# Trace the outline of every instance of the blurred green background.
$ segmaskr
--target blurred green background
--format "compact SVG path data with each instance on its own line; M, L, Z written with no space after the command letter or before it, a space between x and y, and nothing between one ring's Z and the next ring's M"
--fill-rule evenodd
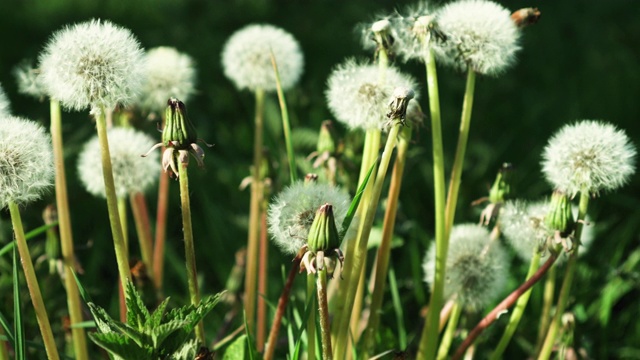
M223 44L234 31L252 22L270 23L291 32L301 44L305 58L305 71L299 85L287 93L298 153L303 156L314 150L314 138L300 129L318 130L321 121L332 117L324 102L325 80L334 66L348 57L372 58L361 47L353 26L413 3L409 1L324 0L292 1L252 0L219 1L211 0L66 1L4 0L0 2L2 45L0 52L0 81L11 101L13 113L48 124L48 105L20 95L10 70L24 58L36 59L51 33L68 24L102 17L132 30L144 47L171 46L194 57L198 71L197 94L186 106L203 139L216 146L206 150L206 169L191 171L192 208L199 269L206 294L222 290L233 264L233 254L245 244L249 192L237 189L242 179L249 174L252 150L253 96L247 92L238 92L223 74L219 60ZM498 1L511 10L538 5L543 15L538 24L524 30L518 64L500 78L478 78L471 131L456 222L477 221L480 209L466 205L486 194L498 168L505 161L515 164L515 196L532 200L548 195L551 189L540 174L540 154L549 137L564 124L579 119L604 119L626 130L635 145L640 145L640 6L634 0L529 3L524 1ZM570 307L576 316L575 343L592 358L640 358L640 302L640 267L638 263L640 219L640 181L636 174L629 185L615 193L603 195L591 203L590 212L598 234L589 253L581 259ZM419 130L409 158L401 201L397 232L407 245L394 250L392 258L399 284L411 349L422 326L416 315L425 304L427 291L416 269L433 234L430 133L427 125ZM115 306L115 281L117 274L104 202L84 192L76 177L76 156L83 143L95 133L88 113L63 114L73 228L78 258L85 270L83 281L99 304ZM166 270L166 293L179 301L187 300L177 183L172 182ZM443 68L439 71L447 165L451 164L456 140L465 75ZM537 289L507 356L522 357L536 332L542 292ZM271 148L275 164L286 164L275 95L268 98L266 144ZM269 300L275 302L281 289L281 266L288 267L289 260L271 247ZM0 309L10 314L10 257L0 258ZM40 210L54 198L52 193L43 201L30 207L25 217L27 229L40 225ZM419 64L396 64L415 75L422 85L422 105L427 111L423 67ZM386 348L394 348L395 318L389 307L382 323L390 340ZM504 317L480 346L480 355L493 345L506 321ZM8 213L1 212L0 245L11 239ZM513 288L524 275L527 267L513 259ZM212 333L225 314L220 307L206 319ZM54 277L45 286L50 295L62 290ZM64 314L64 299L53 299L48 307L57 307ZM287 183L285 176L275 179L274 192ZM155 191L148 196L151 215L155 213ZM143 124L150 134L157 134L153 123Z

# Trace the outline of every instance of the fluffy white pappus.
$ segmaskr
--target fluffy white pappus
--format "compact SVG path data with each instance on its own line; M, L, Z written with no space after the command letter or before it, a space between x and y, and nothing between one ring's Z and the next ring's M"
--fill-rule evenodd
M518 200L510 200L505 203L501 210L499 221L501 230L504 236L515 251L518 257L525 262L529 262L533 256L534 252L539 251L543 261L548 258L549 253L544 246L547 241L553 240L554 236L554 231L545 225L545 217L549 213L551 204L547 201L541 201L529 202ZM580 256L587 253L595 237L594 225L588 215L587 215L581 236L581 244L578 255ZM558 264L562 264L566 262L569 254L563 251L555 262ZM573 212L574 218L577 217L578 208L573 206Z
M30 60L24 60L14 68L12 72L17 81L18 91L22 94L27 95L35 98L39 100L46 98L48 96L40 75L40 71L34 68Z
M0 120L0 208L4 208L11 202L21 205L37 200L51 188L54 173L53 162L53 156L50 136L45 131L42 126L30 120L6 115L1 115Z
M11 115L10 102L2 86L0 84L0 117L4 117L9 116Z
M424 62L429 47L431 43L434 29L435 10L430 2L422 1L407 8L403 13L405 15L394 18L392 22L396 37L395 42L397 53L405 62L411 60L416 60Z
M101 107L112 108L118 104L127 104L137 96L142 82L143 52L137 40L129 30L115 25L108 21L94 20L69 26L54 34L40 56L40 66L42 81L49 95L60 102L66 109L83 110L90 106L92 113L98 113Z
M454 226L451 233L445 272L446 277L444 287L445 299L456 295L456 300L467 309L471 311L477 311L482 309L500 296L503 291L507 279L508 263L506 254L499 242L491 240L489 231L485 228L476 224L463 224ZM435 242L433 242L427 253L423 263L423 267L425 274L425 281L432 287L435 273L435 263L436 255Z
M125 128L112 128L107 133L112 164L112 168L117 198L126 198L129 194L146 191L158 180L160 169L159 152L152 152L146 157L141 157L157 142L149 136L133 129ZM86 143L78 158L78 171L80 179L88 192L96 196L106 198L101 157L101 151L98 137L94 136L91 140Z
M351 202L349 195L338 188L327 184L297 182L288 187L277 196L270 205L268 211L268 219L269 231L275 243L284 253L294 255L306 244L309 230L319 207L327 203L333 205L334 216L338 230L342 231L341 226Z
M414 90L414 99L418 99L417 84L414 78L399 71L393 67L388 67L382 75L378 66L364 63L360 64L353 60L348 60L332 71L327 82L328 86L325 93L327 100L328 106L336 119L346 125L351 129L383 129L388 121L386 116L395 88L400 87Z
M601 191L611 191L623 186L635 172L635 162L636 150L625 132L608 123L591 120L584 120L574 124L566 125L557 132L549 141L543 152L542 170L547 181L557 189L572 197L581 191L590 195L596 195Z
M491 75L498 75L514 64L516 59L515 54L520 49L519 40L521 33L511 18L511 12L507 9L496 3L484 0L461 0L449 4L441 8L436 15L437 29L445 36L432 43L437 59L443 63L464 71L468 69L480 74Z
M144 57L144 71L143 82L140 94L139 103L140 107L149 111L162 112L166 107L169 98L176 98L186 103L195 91L195 77L196 73L193 60L190 56L179 52L175 48L169 47L157 47L147 51Z
M380 15L375 17L376 20L372 22L360 23L355 28L356 33L359 34L362 47L366 50L376 52L380 46L384 46L392 55L396 53L396 39L398 38L397 29L394 25L398 16L394 14L395 15ZM385 44L380 44L376 36L376 33L380 34Z
M271 52L273 53L278 69L281 85L284 90L291 89L298 81L302 74L304 66L304 60L302 52L298 43L292 35L280 28L266 24L251 24L237 31L230 37L224 46L222 54L222 61L224 73L235 85L239 89L273 91L277 90L275 74L271 59Z

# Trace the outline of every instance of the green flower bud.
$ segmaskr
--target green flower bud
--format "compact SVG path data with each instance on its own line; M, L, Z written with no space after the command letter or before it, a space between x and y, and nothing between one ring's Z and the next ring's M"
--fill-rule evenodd
M197 142L197 133L195 128L187 116L187 112L184 103L177 99L172 98L168 100L168 105L166 109L165 124L162 134L162 140L166 148L167 147L172 147L178 150L189 150L191 145Z
M326 120L322 122L322 123L318 140L317 145L317 153L320 154L327 152L331 154L335 153L335 142L333 134L333 124L331 120Z
M511 171L513 167L511 163L504 163L498 172L497 176L490 190L489 197L489 201L494 204L503 203L508 196L510 195L511 189L510 185Z
M336 226L333 211L333 206L325 202L317 211L313 222L311 226L307 240L308 247L311 252L315 253L320 251L327 252L338 248L340 244L339 234Z
M545 225L551 229L559 232L564 237L571 233L574 229L575 223L572 212L572 207L569 199L567 195L559 191L555 191L552 196L550 205L549 206L549 211L545 217Z

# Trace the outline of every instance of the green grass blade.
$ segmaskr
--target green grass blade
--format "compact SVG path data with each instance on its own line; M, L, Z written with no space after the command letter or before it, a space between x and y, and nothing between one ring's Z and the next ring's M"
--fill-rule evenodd
M13 287L14 295L13 293L14 305L14 342L15 360L22 360L26 359L25 348L24 330L21 315L21 308L19 280L17 262L18 264L18 260L17 250L14 246L13 251Z
M2 340L4 341L8 341L13 348L14 346L14 338L12 330L10 327L9 323L4 315L0 312L0 325L3 329L5 333L4 338L5 336L7 338Z
M80 295L85 303L88 303L93 302L90 296L80 281L76 273L72 268L71 271L73 275L79 291Z
M390 265L388 274L390 291L391 293L393 306L397 321L398 329L398 340L400 349L407 349L407 337L406 330L404 322L403 306L400 299L394 267Z
M352 221L358 206L367 184L374 169L376 166L377 160L371 167L368 171L366 176L357 191L351 203L347 213L342 223L341 227L341 231L340 238L343 238L350 225Z
M27 241L32 239L37 236L45 232L49 229L55 226L57 226L58 222L57 221L50 224L46 224L32 230L25 234L25 237ZM2 256L7 253L13 249L15 245L15 241L12 241L0 249L0 256Z
M284 135L287 154L289 164L290 180L293 185L297 179L297 169L291 136L291 131L288 111L285 96L282 89L279 73L275 58L273 52L270 52L271 61L275 74L277 92L282 118L282 122Z

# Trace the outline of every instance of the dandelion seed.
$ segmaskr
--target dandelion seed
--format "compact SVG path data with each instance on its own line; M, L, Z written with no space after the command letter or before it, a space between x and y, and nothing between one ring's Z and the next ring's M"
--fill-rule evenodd
M12 70L17 82L19 92L25 95L31 96L39 100L46 98L48 96L39 70L34 68L30 60L24 60Z
M304 63L303 55L299 45L295 38L287 32L271 25L254 25L246 26L233 34L224 45L222 56L222 62L225 75L234 82L235 86L240 89L275 91L276 87L275 75L271 59L272 52L278 67L281 85L284 90L292 88L298 81L303 71Z
M630 177L635 171L635 162L636 150L625 133L614 126L604 122L589 120L584 120L577 123L565 126L552 137L544 150L542 165L546 180L556 188L573 198L579 191L595 196L601 191L612 191L627 183Z
M195 91L194 87L196 74L192 58L185 54L179 52L175 49L170 47L159 47L148 50L144 57L144 78L140 94L140 107L150 111L161 112L165 110L168 98L176 98L180 99L184 102L188 102L190 97Z

